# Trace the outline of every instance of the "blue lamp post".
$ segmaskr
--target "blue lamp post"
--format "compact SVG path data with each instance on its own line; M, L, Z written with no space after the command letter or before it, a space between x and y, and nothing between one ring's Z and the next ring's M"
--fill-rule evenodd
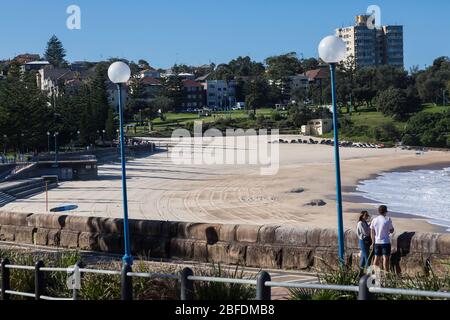
M341 182L340 161L339 145L338 124L338 114L336 98L336 91L335 76L336 64L342 61L346 58L346 44L342 39L336 36L329 36L324 38L319 45L319 55L322 60L330 65L332 98L333 112L334 144L335 163L336 171L336 197L338 221L338 237L339 259L341 263L345 263L344 235L343 214Z
M124 133L123 126L124 128L122 93L122 85L130 79L131 71L128 65L122 62L115 62L109 67L108 74L110 80L117 85L119 105L119 112L120 126L119 130L120 134L120 149L121 155L122 177L123 206L124 212L124 239L125 251L123 259L124 264L131 266L133 263L133 259L131 253L129 229L127 196L126 173L126 155Z

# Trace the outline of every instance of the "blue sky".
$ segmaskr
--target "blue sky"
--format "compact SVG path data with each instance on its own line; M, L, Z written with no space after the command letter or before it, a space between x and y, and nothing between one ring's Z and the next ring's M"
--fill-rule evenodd
M413 65L430 65L435 57L450 54L450 21L448 17L450 2L446 0L371 0L342 0L338 1L326 0L315 1L291 0L135 0L120 1L84 0L40 0L20 1L2 0L0 30L0 58L10 58L22 52L43 53L47 40L55 33L62 41L68 53L67 60L88 60L95 61L112 57L122 57L132 60L144 58L157 67L168 67L176 63L197 64L226 62L240 55L249 55L258 62L269 56L294 51L307 57L317 56L317 45L323 37L332 33L336 27L352 25L356 14L364 13L369 5L375 4L381 7L383 24L403 24L405 28L405 63L408 68ZM82 29L69 31L66 27L66 8L73 4L80 6L82 13Z

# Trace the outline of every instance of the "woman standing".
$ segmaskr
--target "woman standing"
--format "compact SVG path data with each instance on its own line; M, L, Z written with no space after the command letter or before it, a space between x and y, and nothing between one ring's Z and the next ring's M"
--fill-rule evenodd
M369 222L370 216L367 211L362 211L360 215L356 230L359 241L359 246L361 250L360 269L363 270L370 264L369 258L371 243L372 245L370 226Z

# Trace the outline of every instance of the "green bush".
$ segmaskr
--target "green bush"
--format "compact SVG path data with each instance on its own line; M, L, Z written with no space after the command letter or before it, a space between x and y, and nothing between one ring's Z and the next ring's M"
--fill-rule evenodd
M196 300L253 300L256 294L256 290L254 286L238 284L234 284L211 282L196 282L195 285ZM196 274L199 274L203 276L228 278L235 279L241 279L245 277L244 271L237 266L235 269L223 269L220 264L217 265L213 264L212 267L205 270L196 270Z

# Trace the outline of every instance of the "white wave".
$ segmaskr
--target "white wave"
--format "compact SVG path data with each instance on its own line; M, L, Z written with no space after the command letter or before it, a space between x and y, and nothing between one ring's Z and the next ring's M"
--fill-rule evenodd
M450 167L443 170L418 170L406 172L392 172L381 174L377 179L362 181L357 187L357 191L365 198L388 205L390 211L416 215L431 219L434 224L440 224L450 228Z

